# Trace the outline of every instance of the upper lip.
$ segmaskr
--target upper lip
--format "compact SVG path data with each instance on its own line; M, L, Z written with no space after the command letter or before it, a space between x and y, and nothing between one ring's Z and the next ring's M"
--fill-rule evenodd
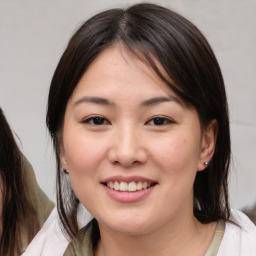
M154 180L139 176L122 176L118 175L120 176L112 176L105 179L101 180L101 183L106 183L111 181L126 182L126 183L133 182L141 182L158 183Z

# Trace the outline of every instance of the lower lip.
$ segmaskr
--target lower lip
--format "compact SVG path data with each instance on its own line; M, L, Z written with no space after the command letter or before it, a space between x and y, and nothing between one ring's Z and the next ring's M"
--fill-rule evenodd
M112 198L120 202L127 203L140 201L141 200L148 196L155 187L156 185L153 186L146 189L140 190L141 191L129 192L117 191L108 187L104 185L103 186L108 195Z

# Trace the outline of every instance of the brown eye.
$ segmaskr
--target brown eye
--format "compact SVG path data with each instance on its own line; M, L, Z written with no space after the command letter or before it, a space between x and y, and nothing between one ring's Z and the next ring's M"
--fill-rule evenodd
M157 117L153 118L146 123L150 125L160 126L168 124L170 124L174 123L173 121L167 118L163 117Z
M88 118L82 122L84 123L98 126L102 125L106 125L110 124L108 120L102 117L98 116L95 116L93 117Z

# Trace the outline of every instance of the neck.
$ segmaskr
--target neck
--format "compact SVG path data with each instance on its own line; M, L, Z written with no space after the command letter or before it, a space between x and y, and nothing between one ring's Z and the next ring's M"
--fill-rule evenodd
M216 223L206 224L204 225L200 223L193 217L182 222L176 220L155 230L152 232L146 232L142 234L125 234L110 230L99 224L100 228L101 238L97 247L94 255L99 256L130 256L128 255L137 256L152 256L156 255L158 256L177 255L175 256L184 255L188 255L193 256L204 255L208 248L212 240L216 226Z

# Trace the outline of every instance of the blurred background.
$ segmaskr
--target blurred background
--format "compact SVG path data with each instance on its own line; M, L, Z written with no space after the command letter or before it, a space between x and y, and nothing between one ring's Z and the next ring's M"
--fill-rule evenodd
M4 111L11 126L20 139L21 149L33 166L39 183L42 188L51 199L55 200L55 162L51 142L45 125L46 105L49 86L53 73L61 55L70 37L77 28L88 18L99 11L114 7L125 7L139 1L117 0L97 0L93 1L85 0L41 0L0 0L0 105ZM255 165L256 153L256 48L256 0L212 0L158 0L149 2L157 3L174 10L183 15L194 23L204 34L213 48L222 69L227 91L230 109L233 161L231 167L230 188L231 206L236 208L251 207L256 200L256 169Z

